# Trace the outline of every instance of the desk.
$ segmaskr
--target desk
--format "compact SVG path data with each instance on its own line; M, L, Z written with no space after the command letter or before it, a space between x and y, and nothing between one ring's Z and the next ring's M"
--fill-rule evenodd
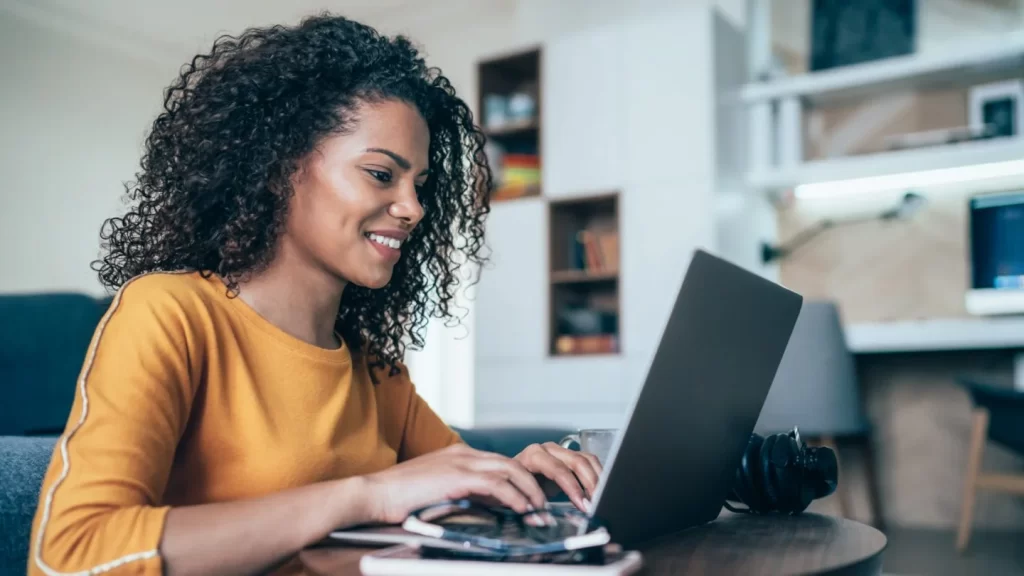
M855 353L871 353L998 349L1024 349L1024 317L1000 317L996 318L960 318L915 320L891 322L851 323L845 328L845 336L849 349Z
M716 521L688 530L641 549L644 557L643 575L682 574L751 575L818 574L853 576L881 574L882 554L887 542L884 535L872 527L846 519L809 513L793 516L752 516L723 513ZM369 550L337 547L312 549L301 552L300 558L308 573L320 576L354 576L359 574L359 558Z
M845 328L845 339L850 350L856 354L873 354L884 353L1014 349L1018 350L1014 364L1014 387L1019 390L1024 390L1024 317L1018 316L988 318L959 318L870 323L852 323Z

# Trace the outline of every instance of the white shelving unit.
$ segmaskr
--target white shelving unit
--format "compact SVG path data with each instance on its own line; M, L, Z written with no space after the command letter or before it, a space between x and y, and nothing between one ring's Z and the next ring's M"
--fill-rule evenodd
M572 427L617 427L644 376L694 248L715 246L716 168L723 159L715 138L724 138L719 148L731 153L742 140L729 138L716 130L716 70L742 71L745 67L726 47L742 56L742 33L702 3L680 2L653 15L638 7L633 16L556 35L541 43L543 184L540 197L494 203L488 219L487 242L492 255L475 288L474 426L540 425ZM551 248L548 243L548 202L618 190L620 245L619 291L621 348L617 354L586 356L551 355L548 307ZM662 73L685 65L687 74ZM732 94L739 90L743 78L728 86ZM730 116L742 119L741 109Z
M749 104L793 97L804 97L816 102L916 86L962 82L965 77L980 74L992 74L1024 69L1024 31L984 40L951 45L945 50L896 57L762 83L750 83L741 92L743 100Z
M936 170L1024 159L1024 138L1002 138L926 148L860 155L851 157L795 163L787 168L768 168L759 172L753 171L748 174L748 184L761 190L776 190L804 184L867 178L903 173ZM1024 185L1024 173L1016 177Z
M803 109L805 105L856 98L903 89L968 84L1024 70L1024 31L967 43L951 43L948 49L892 58L797 76L764 81L752 80L739 93L746 107L750 126L748 185L769 192L803 184L834 181L919 171L961 167L984 163L1024 159L1024 139L1018 138L981 141L807 162L803 160ZM752 33L750 50L752 62L765 62L772 51L768 34ZM768 12L760 5L752 12L751 27L770 27Z

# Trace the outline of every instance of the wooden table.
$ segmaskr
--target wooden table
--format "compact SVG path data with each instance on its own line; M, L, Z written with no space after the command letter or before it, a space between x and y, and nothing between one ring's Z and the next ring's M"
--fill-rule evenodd
M650 575L672 574L771 575L796 574L827 574L839 576L881 575L882 554L887 542L884 534L869 526L842 518L806 513L796 516L752 516L724 513L717 520L640 548L644 558L644 568L640 573ZM333 547L306 550L299 555L308 573L320 576L346 576L359 574L359 560L368 549Z

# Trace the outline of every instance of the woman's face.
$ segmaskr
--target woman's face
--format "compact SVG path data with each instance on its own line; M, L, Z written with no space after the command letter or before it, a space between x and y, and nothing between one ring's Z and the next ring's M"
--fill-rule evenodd
M423 210L417 199L417 188L426 182L430 139L427 124L416 109L403 101L388 100L361 106L356 112L354 125L346 134L328 136L300 167L293 179L294 194L291 200L283 240L292 244L302 258L344 280L367 288L381 288L389 282L406 238L423 217Z

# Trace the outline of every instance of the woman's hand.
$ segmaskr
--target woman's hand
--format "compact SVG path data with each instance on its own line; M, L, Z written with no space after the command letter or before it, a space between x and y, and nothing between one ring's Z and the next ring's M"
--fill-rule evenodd
M514 458L526 469L541 478L545 486L545 491L549 496L555 486L561 489L580 510L588 512L602 472L602 467L597 457L589 453L572 451L552 442L541 444L532 444Z
M400 523L414 510L440 501L467 498L475 498L500 504L522 513L534 510L542 510L548 504L545 495L534 475L519 461L496 454L480 451L463 444L459 444L403 462L385 470L365 476L369 486L368 495L372 521L386 523Z

